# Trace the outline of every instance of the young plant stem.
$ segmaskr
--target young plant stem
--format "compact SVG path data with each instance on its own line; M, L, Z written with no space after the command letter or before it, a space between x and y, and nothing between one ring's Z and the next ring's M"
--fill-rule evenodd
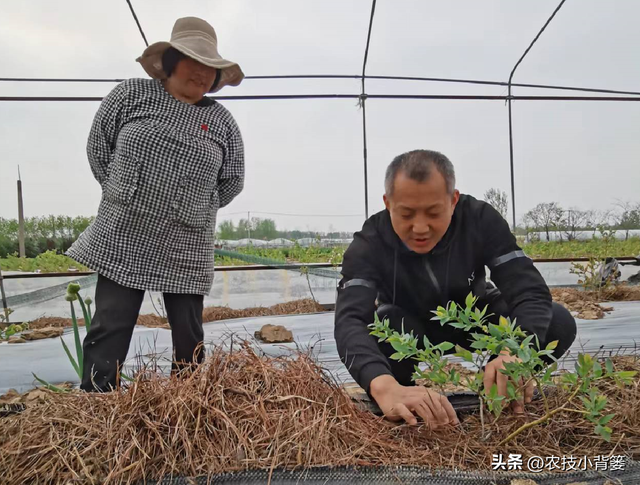
M569 412L573 412L586 415L590 414L589 412L585 410L581 410L569 408L565 408L564 410Z
M525 424L513 432L500 442L497 446L502 446L510 441L520 434L524 431L537 425L542 424L548 421L551 417L560 412L571 410L567 407L576 396L580 390L580 386L577 386L567 400L566 404L560 407L548 412L542 417L534 421Z
M480 415L481 423L482 435L484 438L485 434L485 430L484 413L484 402L483 398L479 395L480 409Z
M82 372L83 366L83 348L80 339L78 325L74 305L72 300L70 304L74 337L76 350L78 367Z
M89 321L84 323L88 333L90 328L90 324L92 319L91 305L89 302L87 305L87 312L89 317Z
M537 377L532 378L535 382L540 392L543 402L546 414L549 414L550 411L547 398L543 388L539 381ZM526 386L525 384L525 388L526 390Z
M312 298L317 304L318 302L315 297L311 287L309 275L309 268L307 267L305 267L305 271L304 272Z
M82 311L85 324L85 328L87 332L90 330L91 320L91 318L86 305L85 304L81 296L79 294L78 296L78 300Z

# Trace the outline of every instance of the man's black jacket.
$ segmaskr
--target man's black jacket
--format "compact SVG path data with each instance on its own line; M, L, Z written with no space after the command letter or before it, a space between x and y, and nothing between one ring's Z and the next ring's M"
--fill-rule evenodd
M440 325L438 321L430 321L432 311L452 300L463 305L469 292L482 299L486 291L486 278L485 267L489 267L492 281L499 289L510 310L510 318L517 318L517 324L528 333L534 333L543 342L552 317L552 299L546 283L529 258L522 252L504 219L492 206L467 195L461 195L448 230L443 238L432 251L424 255L418 254L407 248L394 231L388 210L381 211L367 220L345 253L335 312L335 338L341 359L357 383L368 392L370 382L377 376L391 373L391 369L385 357L379 349L376 338L370 335L367 325L373 322L377 297L379 304L394 303L410 315L423 319L426 325Z

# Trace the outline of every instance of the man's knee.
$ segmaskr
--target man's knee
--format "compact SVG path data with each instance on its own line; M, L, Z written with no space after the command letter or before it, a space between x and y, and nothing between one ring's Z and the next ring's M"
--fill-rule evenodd
M553 356L557 359L561 358L569 349L575 340L577 333L577 325L575 319L567 309L554 301L552 304L552 320L545 339L545 345L553 341L558 341L558 345L554 351Z

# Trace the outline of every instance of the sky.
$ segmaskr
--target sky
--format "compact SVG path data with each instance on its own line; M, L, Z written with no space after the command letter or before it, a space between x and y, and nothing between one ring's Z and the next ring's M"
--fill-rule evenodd
M357 231L364 221L362 114L355 99L222 101L239 124L245 144L246 178L244 191L217 215L219 221L250 216L273 218L282 229ZM619 201L639 201L640 102L515 101L513 105L515 182L518 219L538 203L555 201L567 208L608 209ZM168 40L175 20L188 15L204 18L216 28L221 55L239 63L246 75L325 74L360 74L371 7L370 0L214 0L131 0L149 42ZM557 0L464 0L440 1L378 0L373 26L367 71L371 75L418 76L506 81L512 68L557 5ZM1 77L118 78L147 77L136 60L145 46L125 0L106 2L32 0L0 3L0 44L3 54ZM459 190L479 198L491 187L510 192L507 106L501 101L418 100L369 100L366 104L370 215L382 209L384 169L396 155L419 148L441 151L455 163ZM98 102L0 102L0 217L17 217L16 178L19 164L23 183L25 216L96 214L101 188L93 178L86 157L86 140ZM633 0L568 0L515 73L514 82L578 86L640 91L640 63L638 59L640 2ZM219 95L319 93L360 94L360 80L245 80L239 87L225 87ZM506 94L506 88L463 84L367 80L368 94ZM32 83L0 82L0 96L105 96L116 83ZM513 88L514 95L573 94L566 92Z

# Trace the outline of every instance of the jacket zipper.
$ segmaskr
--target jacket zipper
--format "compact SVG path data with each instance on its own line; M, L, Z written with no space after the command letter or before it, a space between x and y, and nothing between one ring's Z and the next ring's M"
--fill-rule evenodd
M438 281L429 262L428 257L429 256L425 256L424 259L424 266L426 271L429 278L429 279L437 292L439 296L442 296L442 291Z

